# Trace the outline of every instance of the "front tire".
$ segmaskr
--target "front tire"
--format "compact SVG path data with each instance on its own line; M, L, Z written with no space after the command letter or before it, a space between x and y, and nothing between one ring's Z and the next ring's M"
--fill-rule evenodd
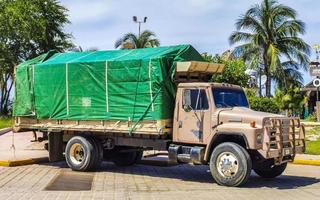
M216 182L220 185L227 186L238 186L242 185L246 183L251 173L252 165L251 159L247 151L241 146L235 143L230 142L226 142L219 145L213 150L210 160L210 165L209 163L211 173Z
M285 170L287 166L287 163L285 163L278 165L274 165L268 162L267 162L260 165L259 165L254 169L255 173L261 177L266 178L274 178L281 175Z

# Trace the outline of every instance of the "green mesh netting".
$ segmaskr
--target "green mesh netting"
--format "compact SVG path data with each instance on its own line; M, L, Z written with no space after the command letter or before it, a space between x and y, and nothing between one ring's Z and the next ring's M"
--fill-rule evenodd
M35 116L39 119L66 119L89 120L126 120L137 121L142 119L151 120L167 119L172 117L173 113L175 90L175 86L172 80L176 61L203 61L201 56L191 45L177 45L179 46L125 50L98 51L90 52L55 53L51 52L20 64L16 70L15 91L14 112L14 116Z

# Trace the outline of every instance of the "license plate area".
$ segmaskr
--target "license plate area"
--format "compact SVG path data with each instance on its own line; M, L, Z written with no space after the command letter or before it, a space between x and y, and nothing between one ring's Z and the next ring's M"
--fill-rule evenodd
M293 152L292 148L283 148L282 155L283 156L287 156L293 154Z

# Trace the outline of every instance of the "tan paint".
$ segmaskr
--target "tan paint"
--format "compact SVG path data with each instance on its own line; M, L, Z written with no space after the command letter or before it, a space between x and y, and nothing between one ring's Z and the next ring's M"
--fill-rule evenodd
M222 134L241 134L246 140L248 149L254 149L259 151L264 158L277 158L278 163L282 162L283 145L281 140L281 136L285 135L290 138L290 143L300 140L300 144L288 152L293 152L293 158L295 153L304 151L304 128L300 129L300 125L294 124L293 119L279 115L268 113L254 111L248 108L237 107L231 108L216 108L213 99L211 88L231 88L241 90L243 89L239 86L221 83L212 83L195 82L191 83L180 83L178 86L175 105L174 118L166 120L150 121L145 120L140 122L133 133L134 136L149 137L155 136L161 139L170 139L172 136L172 143L179 143L188 144L191 146L200 145L206 147L205 154L205 160L209 159L211 146L217 135ZM110 133L119 134L120 137L126 137L129 129L133 124L129 121L87 120L80 121L74 120L53 120L47 119L39 120L32 117L16 117L14 128L22 130L68 131L88 131L98 133ZM200 111L191 111L187 112L183 107L182 97L184 89L205 89L208 99L208 110ZM277 149L270 149L271 129L275 129ZM263 136L263 142L258 145L257 138L258 134ZM250 123L254 121L256 127L251 127ZM271 119L275 120L273 125L270 124ZM281 124L285 121L285 125Z
M209 108L206 110L185 111L183 108L182 98L177 98L176 111L174 127L173 141L183 143L203 144L207 144L206 140L208 135L210 135L211 131L211 117L212 105L209 103ZM191 87L187 89L204 89L206 92L208 98L208 102L211 101L209 96L208 87L199 86L201 87ZM179 97L182 97L183 90L178 90Z
M233 134L242 135L246 141L248 149L252 149L259 150L263 156L267 158L272 157L277 157L282 151L282 147L272 154L271 150L266 148L267 143L266 138L269 139L266 135L270 133L265 131L265 123L269 120L275 118L282 120L289 120L289 118L284 116L275 114L255 111L248 108L241 107L227 108L216 108L214 102L211 90L211 88L222 88L224 87L242 90L241 87L233 85L220 83L179 83L176 98L176 107L174 115L173 142L180 143L184 143L192 145L199 144L206 145L205 158L206 161L209 157L211 145L218 134ZM209 109L204 111L185 111L182 105L183 93L184 89L205 89L208 97ZM260 135L266 140L262 143L257 143L257 135ZM201 138L195 136L194 131L199 131L203 133ZM288 129L282 129L283 134L288 134L289 126ZM255 122L255 127L251 127L250 122ZM298 139L303 139L303 136L300 135ZM200 116L200 120L195 116Z

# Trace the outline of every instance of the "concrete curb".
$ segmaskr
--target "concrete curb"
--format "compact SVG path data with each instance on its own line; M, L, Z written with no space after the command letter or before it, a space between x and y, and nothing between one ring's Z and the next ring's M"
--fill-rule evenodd
M0 136L6 133L11 131L13 129L11 128L2 128L4 129L0 129Z
M43 157L39 158L30 159L18 160L6 160L4 161L0 160L0 166L10 167L19 166L34 164L37 164L47 162L49 161L48 157Z
M295 159L293 162L293 164L305 165L320 166L320 160L307 160L299 159Z

